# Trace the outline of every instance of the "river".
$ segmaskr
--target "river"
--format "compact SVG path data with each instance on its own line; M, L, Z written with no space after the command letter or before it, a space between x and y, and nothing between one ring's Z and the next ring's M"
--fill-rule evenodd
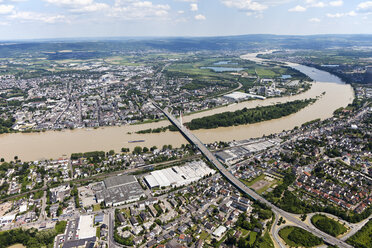
M49 131L41 133L17 133L0 135L0 156L8 161L13 159L16 154L23 161L27 161L56 158L76 152L82 152L98 150L107 151L113 149L118 152L123 147L128 147L132 149L136 146L154 146L161 147L167 143L177 147L187 143L181 134L169 131L159 134L135 134L136 131L170 125L168 121L164 120L156 123L98 128L93 130L83 129L56 131ZM335 109L346 106L354 100L354 93L352 87L343 83L338 77L317 69L297 64L288 63L288 65L306 74L315 81L310 90L298 95L262 100L247 101L190 115L184 117L185 123L193 119L227 111L234 111L245 107L250 108L284 102L321 96L319 100L296 113L282 118L254 124L192 131L203 143L210 143L216 141L226 141L247 139L280 132L284 130L289 130L306 122L319 118L323 119L331 117ZM263 59L256 58L256 54L249 54L241 57L261 63L265 63ZM127 143L132 140L145 140L145 142L137 143Z

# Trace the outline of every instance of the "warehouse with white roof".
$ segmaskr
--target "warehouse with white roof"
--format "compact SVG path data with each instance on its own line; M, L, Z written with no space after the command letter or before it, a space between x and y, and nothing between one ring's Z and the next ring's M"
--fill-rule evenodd
M215 173L215 171L207 166L203 161L194 161L183 166L177 167L173 167L151 172L150 175L145 176L144 179L150 188L169 187L169 186L176 187L189 184L193 182L197 181L207 175Z

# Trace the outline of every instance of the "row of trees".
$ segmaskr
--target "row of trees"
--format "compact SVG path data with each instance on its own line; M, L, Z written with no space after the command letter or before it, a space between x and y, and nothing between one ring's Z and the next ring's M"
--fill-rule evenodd
M77 153L72 153L71 155L71 159L87 158L88 159L92 160L92 162L101 162L102 159L105 158L105 152L103 151L92 151L94 152Z
M234 112L226 112L205 117L201 118L194 119L190 122L185 124L188 128L192 130L201 129L208 129L222 127L255 123L268 120L280 118L294 113L305 107L311 103L315 102L315 99L308 99L304 100L298 100L294 101L270 106L258 107L253 109L249 109L245 108Z

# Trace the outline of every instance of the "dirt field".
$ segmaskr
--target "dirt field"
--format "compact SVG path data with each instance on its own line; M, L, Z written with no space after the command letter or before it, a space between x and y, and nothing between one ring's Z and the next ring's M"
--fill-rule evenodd
M21 244L16 244L14 245L7 247L9 248L27 248Z
M259 181L254 183L251 187L253 189L256 191L257 191L266 186L272 183L265 180L261 180Z
M2 216L11 208L12 204L11 202L6 202L0 205L0 217Z

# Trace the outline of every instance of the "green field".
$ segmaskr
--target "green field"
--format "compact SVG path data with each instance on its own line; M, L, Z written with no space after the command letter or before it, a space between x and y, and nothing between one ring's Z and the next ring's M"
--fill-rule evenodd
M97 211L101 210L101 208L100 204L95 204L97 205L93 205L93 211Z
M258 247L263 248L273 248L275 247L273 242L270 236L268 231L266 231L264 235L258 239L258 242L256 242L258 246Z
M251 180L242 180L244 183L245 184L249 187L253 185L255 183L259 181L264 179L265 177L265 175L263 174Z
M239 227L237 229L242 232L241 237L246 237L249 233L249 231L243 228Z
M231 72L215 72L210 69L201 69L201 67L216 67L239 68L244 68L243 72L248 72L249 75L258 76L261 78L278 78L285 74L289 74L293 76L293 78L299 79L303 79L305 77L294 70L290 68L274 65L259 65L249 61L235 58L227 57L225 58L197 58L196 62L195 60L188 62L177 63L173 64L166 69L169 72L176 72L193 75L202 76L216 76L216 75L227 78L232 77ZM215 64L215 62L224 61L232 61L228 64Z
M347 242L356 248L368 248L372 247L372 220L369 220L369 222L363 226L361 230L360 230L355 234L347 240Z
M58 221L55 226L56 233L59 234L63 234L65 231L67 223L67 221Z
M265 175L263 174L249 181L247 180L242 180L246 185L250 187L255 183L260 181L261 180L265 180ZM261 194L274 185L278 183L278 180L272 180L274 181L270 181L268 184L257 190L255 191L260 194Z
M122 208L124 209L121 209L122 214L123 212L124 217L128 218L129 219L131 217L130 210L126 208Z
M204 240L205 240L209 237L209 233L205 231L203 231L200 235L199 239Z
M317 237L303 229L293 226L287 226L283 228L279 231L280 238L281 237L286 243L286 244L292 247L300 247L298 246L307 247L312 247L317 246L323 243L321 239Z
M319 215L314 215L311 220L311 221L315 227L316 227L320 230L329 234L335 237L336 237L346 232L347 230L347 228L339 222L327 217L328 216L317 214Z
M250 232L248 240L250 240L247 242L251 245L253 245L255 242L257 237L257 233L252 231L253 232Z

